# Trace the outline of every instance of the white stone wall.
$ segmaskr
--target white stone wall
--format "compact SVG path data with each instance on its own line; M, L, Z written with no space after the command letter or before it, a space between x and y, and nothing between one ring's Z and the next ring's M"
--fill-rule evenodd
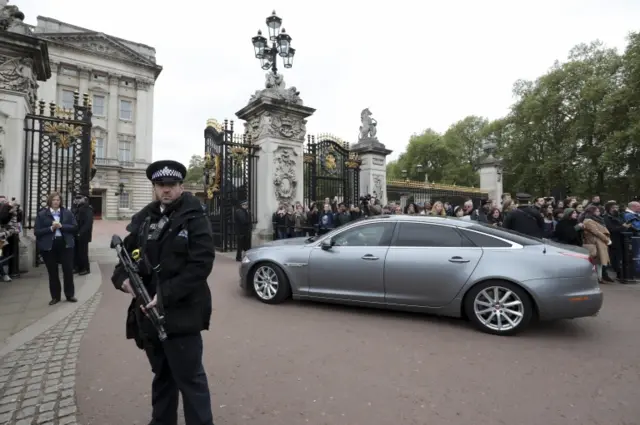
M143 173L152 160L154 83L162 67L155 65L155 50L151 47L106 35L48 18L39 17L35 31L48 41L52 76L47 82L39 84L38 97L48 103L52 101L59 105L63 104L65 91L80 91L80 103L83 93L88 93L93 104L93 136L103 140L103 148L98 150L96 169L105 177L101 183L92 182L92 187L99 190L93 194L100 196L100 190L106 191L103 195L103 218L114 219L124 216L129 216L151 200L150 185ZM115 194L121 180L128 181L124 186L132 195L131 211L118 207L118 198ZM130 120L121 115L121 100L131 101L133 114ZM129 157L125 158L120 151L121 142L129 143ZM94 100L98 96L104 101L102 111Z

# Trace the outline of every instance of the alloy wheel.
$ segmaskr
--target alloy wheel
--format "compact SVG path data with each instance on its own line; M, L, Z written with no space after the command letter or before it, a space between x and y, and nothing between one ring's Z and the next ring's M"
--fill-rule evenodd
M474 300L474 312L478 320L486 327L492 330L500 332L510 331L518 327L522 321L525 313L524 305L520 297L513 291L507 288L499 286L492 286L484 289L477 294Z
M272 300L276 295L278 293L279 283L277 275L274 269L269 266L263 265L258 268L254 274L253 279L254 290L258 297L267 301Z

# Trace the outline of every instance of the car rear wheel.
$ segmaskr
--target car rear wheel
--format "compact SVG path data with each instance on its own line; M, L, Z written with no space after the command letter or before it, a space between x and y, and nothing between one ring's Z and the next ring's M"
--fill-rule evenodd
M465 311L468 317L478 329L484 332L499 335L513 335L522 331L530 324L534 311L534 305L529 296L523 289L516 285L508 282L493 281L481 283L472 288L465 298Z
M253 290L257 298L261 301L268 304L279 304L286 300L290 294L290 288L288 280L281 268L274 264L270 263L262 263L255 268L252 275Z

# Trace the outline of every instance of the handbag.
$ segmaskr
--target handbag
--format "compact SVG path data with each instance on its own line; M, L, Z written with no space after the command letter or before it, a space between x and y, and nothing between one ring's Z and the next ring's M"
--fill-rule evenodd
M594 244L583 244L583 248L587 249L589 252L589 256L593 258L596 258L598 255L597 246Z

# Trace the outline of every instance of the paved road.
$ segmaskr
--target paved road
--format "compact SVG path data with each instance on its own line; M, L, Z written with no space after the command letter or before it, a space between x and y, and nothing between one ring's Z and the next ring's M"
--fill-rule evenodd
M606 287L605 308L599 317L537 326L522 336L511 338L494 337L476 332L463 321L345 307L290 302L279 306L267 306L243 295L237 287L237 263L218 255L210 282L214 296L213 330L205 333L205 364L212 385L216 424L292 425L296 424L369 425L409 424L450 425L483 424L538 425L542 424L619 425L640 424L640 375L638 325L640 321L640 290L620 285ZM124 338L124 313L128 300L109 285L107 267L102 267L105 279L100 305L81 343L76 390L80 424L121 425L148 424L150 408L149 389L152 374L142 352Z

